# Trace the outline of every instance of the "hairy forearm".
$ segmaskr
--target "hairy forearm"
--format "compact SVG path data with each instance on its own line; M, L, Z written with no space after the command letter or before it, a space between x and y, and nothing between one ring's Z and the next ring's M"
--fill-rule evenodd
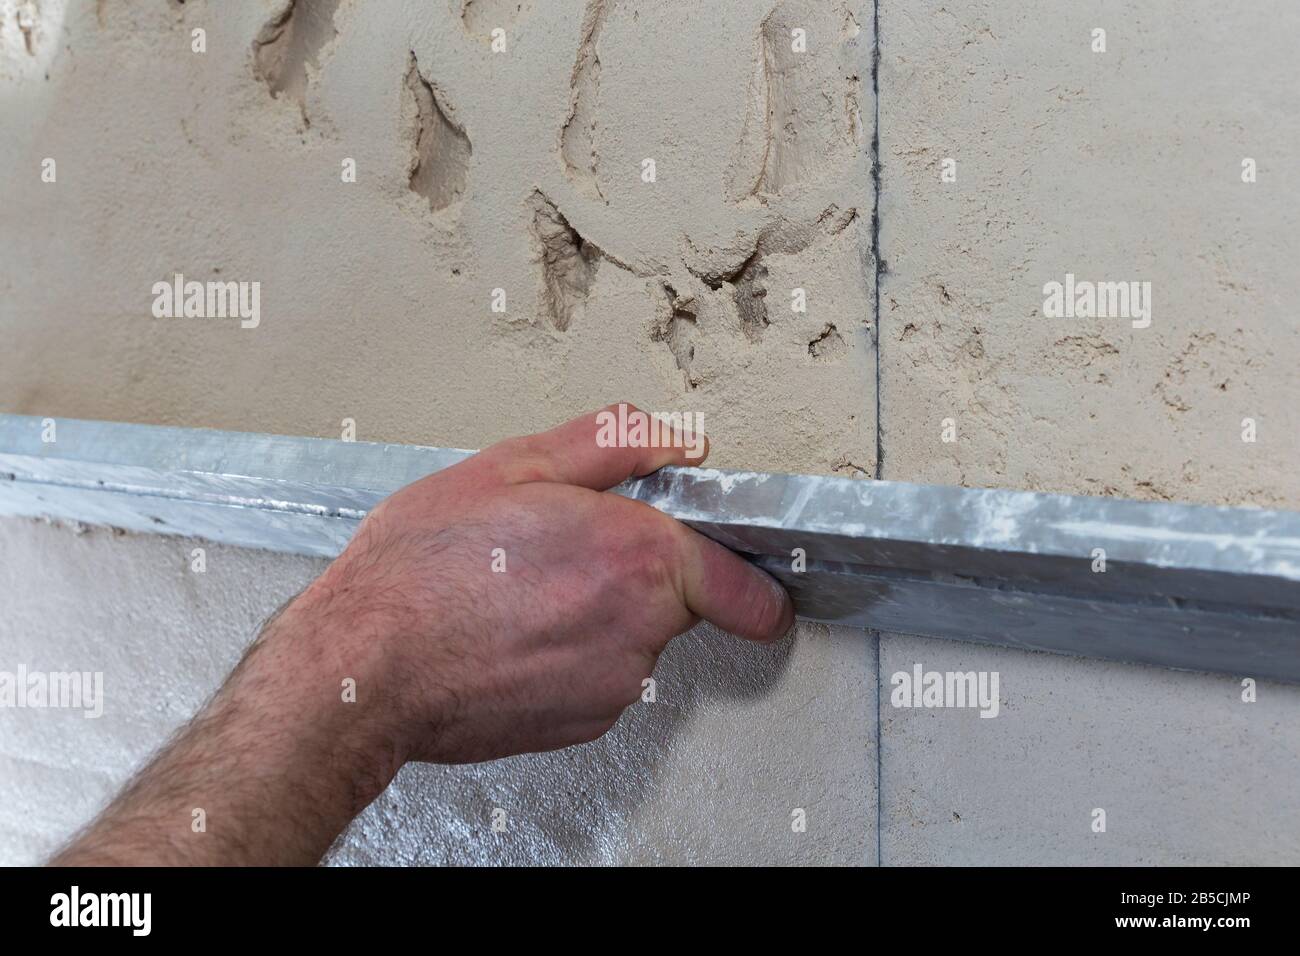
M147 767L82 835L50 861L54 865L240 865L315 864L351 819L383 790L400 764L390 737L365 704L349 700L342 687L346 677L365 684L364 661L343 651L337 628L348 623L317 612L319 602L305 594L267 627L212 701Z

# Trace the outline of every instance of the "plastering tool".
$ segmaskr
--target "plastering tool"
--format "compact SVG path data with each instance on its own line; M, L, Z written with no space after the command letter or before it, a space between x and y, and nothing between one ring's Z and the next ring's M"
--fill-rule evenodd
M802 618L876 629L1300 683L1300 513L795 475L668 468L615 490L648 503L749 557L787 585ZM342 549L369 508L396 489L473 454L464 450L60 419L55 442L44 441L42 418L0 414L0 514L42 516L308 555L333 556Z

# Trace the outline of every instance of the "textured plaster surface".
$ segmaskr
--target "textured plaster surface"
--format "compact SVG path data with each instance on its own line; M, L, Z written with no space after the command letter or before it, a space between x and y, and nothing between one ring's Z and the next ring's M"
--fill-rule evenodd
M1292 305L1300 277L1300 210L1289 172L1300 154L1300 117L1294 108L1296 6L1285 1L1229 5L1200 0L1114 5L1056 0L1043 4L882 0L880 29L881 255L888 263L880 291L884 478L1285 508L1300 507L1300 393L1300 317ZM1152 324L1139 329L1123 318L1046 318L1043 285L1071 274L1091 281L1151 281ZM1242 159L1257 160L1258 182L1242 183ZM1107 53L1092 53L1092 29L1106 28ZM1257 442L1242 442L1242 418L1256 419ZM941 182L943 159L956 161L956 183ZM957 441L942 442L943 419L953 419Z
M46 3L35 56L26 53L12 17L3 18L0 163L6 220L27 225L0 234L0 315L7 343L0 355L0 406L4 411L339 437L343 418L356 420L356 438L475 448L622 398L652 409L695 409L718 437L718 463L774 470L874 469L870 142L870 18L862 1L698 4L693 0L471 3L450 0L300 3L287 14L285 2ZM245 330L234 319L154 318L152 285L179 272L192 281L260 281L261 324ZM788 52L787 21L801 23L810 37L807 54ZM489 23L505 31L506 52L492 53ZM207 53L191 53L192 29L206 29ZM57 160L57 183L39 181L45 157ZM807 289L808 311L792 312L792 289ZM356 182L341 181L345 159L356 161ZM654 159L655 182L642 181L645 160Z
M1300 341L1297 206L1289 172L1300 155L1300 124L1288 91L1294 85L1297 8L1287 3L1018 4L882 1L880 8L881 257L888 262L880 286L882 472L890 479L1288 508L1300 508L1300 381L1294 372ZM1241 681L890 635L881 639L882 863L1299 863L1300 687L1260 685L1256 703L1243 703ZM975 710L893 708L890 678L920 662L926 671L998 671L1003 701L998 718L980 718ZM1094 281L1151 281L1151 327L1139 329L1123 318L1046 318L1042 285L1070 274ZM1092 29L1106 29L1107 53L1092 53ZM1240 179L1246 156L1258 161L1257 183ZM1107 811L1107 833L1091 831L1096 807ZM956 183L941 182L943 159L956 161ZM1240 439L1247 416L1257 421L1257 442ZM956 426L956 442L941 441L946 418Z
M864 475L875 467L870 60L871 12L862 0L732 3L522 0L149 2L41 0L29 45L11 2L0 0L0 207L13 227L0 231L0 407L2 411L339 437L344 418L356 421L356 437L474 448L616 400L701 414L719 466ZM585 748L464 769L409 768L334 851L335 862L872 862L876 857L874 643L861 632L806 626L792 642L764 650L702 628L675 645L659 665L658 703L633 710L608 738ZM206 576L186 572L187 544L5 523L0 667L104 664L112 710L97 722L43 712L0 711L5 796L0 858L34 861L84 820L210 691L267 614L320 570L314 563L213 548ZM244 330L236 319L154 318L152 285L177 273L198 281L260 281L260 324ZM495 806L510 816L506 835L489 831ZM40 182L44 158L57 160L57 182ZM790 50L792 28L806 30L807 52ZM807 833L791 831L793 809L807 811ZM191 52L193 29L206 30L206 53ZM794 289L806 290L807 311L794 311ZM345 160L355 161L356 182L342 182Z

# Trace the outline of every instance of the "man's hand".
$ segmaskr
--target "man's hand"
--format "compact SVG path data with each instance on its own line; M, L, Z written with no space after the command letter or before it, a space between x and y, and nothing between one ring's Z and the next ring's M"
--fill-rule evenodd
M298 600L359 657L377 656L376 686L357 688L382 697L393 709L400 757L455 764L566 746L600 737L638 695L668 641L704 618L740 636L768 642L784 635L794 620L788 597L776 581L721 546L640 502L601 492L629 478L688 461L682 448L598 448L596 417L590 414L544 434L507 441L400 491L374 509L344 553Z
M790 600L777 582L724 548L644 504L603 492L627 478L705 458L687 458L688 439L671 448L598 447L594 413L539 435L509 440L394 493L371 512L341 556L270 624L209 706L56 863L314 863L351 818L380 793L405 761L469 762L587 742L603 734L638 696L667 642L703 618L745 638L766 642L783 636L794 622ZM192 833L190 807L205 807L206 832ZM355 702L345 700L341 687L355 681Z

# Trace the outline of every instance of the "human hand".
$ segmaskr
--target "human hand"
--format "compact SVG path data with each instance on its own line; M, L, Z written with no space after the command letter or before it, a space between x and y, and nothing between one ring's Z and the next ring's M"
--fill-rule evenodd
M397 765L408 759L453 763L477 761L591 741L605 732L636 699L668 642L703 618L746 639L769 642L786 634L795 619L789 598L777 582L730 551L643 503L603 492L630 477L646 475L666 465L700 464L708 451L690 459L686 448L598 447L595 412L545 433L508 440L396 492L372 511L342 554L285 614L317 621L342 669L360 672L358 699L379 705L369 713L391 738Z

